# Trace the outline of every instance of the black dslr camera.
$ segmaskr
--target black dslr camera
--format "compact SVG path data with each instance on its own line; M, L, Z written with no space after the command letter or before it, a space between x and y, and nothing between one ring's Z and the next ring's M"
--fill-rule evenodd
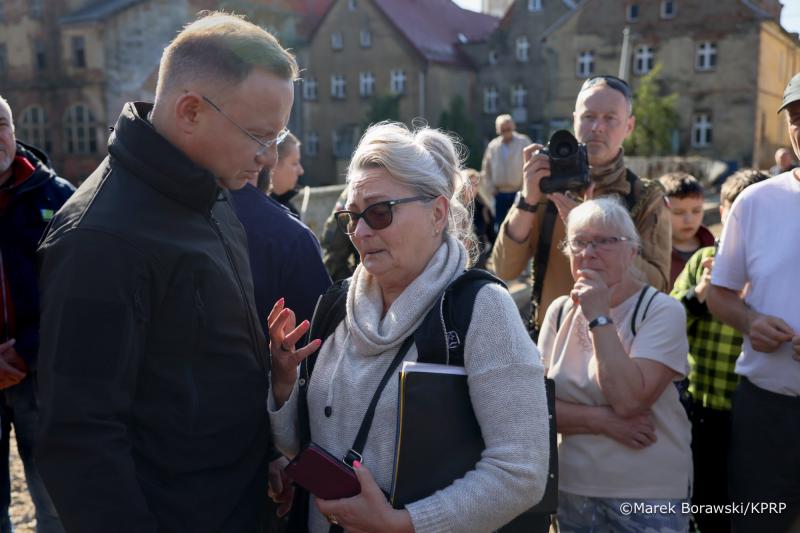
M556 192L579 191L588 187L590 183L589 174L588 154L585 144L581 143L567 130L557 130L551 137L546 148L539 152L548 155L551 171L550 176L541 180L539 185L541 192L547 194Z

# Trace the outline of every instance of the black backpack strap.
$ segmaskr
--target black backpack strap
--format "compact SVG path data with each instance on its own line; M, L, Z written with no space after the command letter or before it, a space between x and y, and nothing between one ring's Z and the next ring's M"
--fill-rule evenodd
M637 318L639 314L639 310L644 299L645 295L647 291L650 287L649 285L645 285L640 292L631 320L630 326L633 336L635 337L637 333L637 325L636 327ZM652 300L652 297L649 303L648 301L648 307L649 309L649 304Z
M485 270L473 269L466 271L448 285L414 334L414 341L417 348L419 362L460 366L464 366L464 347L467 333L471 321L474 304L478 292L487 284L496 283L505 287L503 282Z
M626 206L629 212L633 217L633 210L637 202L637 197L635 189L636 182L638 181L638 178L630 169L626 168L626 179L629 184L629 192L625 195L624 200Z
M563 317L569 310L568 308L572 302L571 297L566 297L558 309L556 320L556 333L560 328Z
M552 201L548 201L542 222L531 274L532 278L532 305L530 325L529 330L534 341L538 340L538 333L537 320L539 315L544 281L546 275L552 243L555 224L558 214L556 205Z

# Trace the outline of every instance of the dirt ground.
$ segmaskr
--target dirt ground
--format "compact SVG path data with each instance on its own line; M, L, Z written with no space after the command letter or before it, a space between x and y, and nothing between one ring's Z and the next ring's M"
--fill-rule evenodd
M11 477L11 504L9 510L15 533L35 533L36 529L36 521L34 508L28 492L22 463L17 452L15 437L12 430L11 439L9 465Z

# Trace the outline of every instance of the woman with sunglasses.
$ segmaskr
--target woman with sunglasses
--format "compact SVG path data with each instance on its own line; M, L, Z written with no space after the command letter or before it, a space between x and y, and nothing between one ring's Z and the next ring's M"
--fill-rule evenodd
M548 376L556 382L557 428L562 437L559 447L559 531L688 531L689 515L681 512L682 504L687 504L691 483L690 423L673 382L683 379L688 371L688 349L684 310L679 302L643 283L633 261L639 253L639 238L628 211L613 198L587 201L572 210L567 217L567 235L563 249L568 258L575 283L570 294L556 299L546 311L540 342Z
M272 358L272 391L269 408L277 446L290 457L298 453L298 412L297 363L319 348L308 390L307 403L312 441L341 458L354 443L357 430L378 384L401 345L416 330L445 287L470 265L470 256L463 243L472 220L469 211L458 199L463 182L457 148L446 134L427 127L412 131L400 124L384 123L369 127L353 155L348 172L349 191L346 209L337 215L338 223L360 253L361 262L350 279L345 318L327 340L314 339L302 348L298 343L309 328L307 321L296 327L293 313L278 302L269 317ZM353 463L362 493L349 499L322 501L309 506L309 531L326 533L333 522L351 531L492 531L504 525L540 500L546 483L548 460L548 425L542 366L537 348L528 336L511 296L500 285L492 283L479 290L465 341L464 362L473 408L485 441L485 450L475 468L446 488L396 511L383 496L391 490L398 410L398 379L390 379L382 392L362 454L364 463ZM416 360L417 352L412 344L404 360Z

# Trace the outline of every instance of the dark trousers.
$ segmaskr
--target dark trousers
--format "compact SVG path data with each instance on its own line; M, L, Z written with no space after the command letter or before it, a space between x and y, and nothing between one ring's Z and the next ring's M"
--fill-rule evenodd
M499 228L513 204L516 194L513 192L503 193L505 192L495 193L495 233L499 232Z
M694 505L723 505L729 502L728 493L728 455L730 446L731 420L731 412L707 408L696 402L692 408L692 447L694 467L694 488L691 500ZM693 517L700 533L711 533L730 530L730 518L724 514L700 513Z
M755 386L743 377L734 396L732 414L732 425L729 476L729 489L732 502L784 503L788 506L780 513L763 509L759 512L738 513L731 516L734 533L747 532L794 532L800 530L800 398L773 393Z

